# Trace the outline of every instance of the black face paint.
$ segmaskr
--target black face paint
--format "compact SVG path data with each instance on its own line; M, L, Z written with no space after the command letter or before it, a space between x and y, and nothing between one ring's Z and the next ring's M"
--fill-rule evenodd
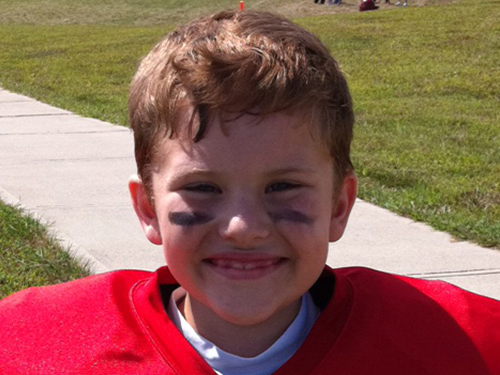
M196 212L170 212L168 217L171 224L180 226L187 227L204 224L212 220L213 220L213 216L204 213Z
M278 212L272 212L268 213L271 218L274 222L285 221L293 222L294 223L305 224L309 225L313 224L314 220L308 216L298 211L290 209L285 209Z

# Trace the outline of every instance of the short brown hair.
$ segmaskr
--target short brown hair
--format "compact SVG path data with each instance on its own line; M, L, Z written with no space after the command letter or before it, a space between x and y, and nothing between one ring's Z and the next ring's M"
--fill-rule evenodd
M303 116L316 124L318 132L333 160L335 177L339 185L351 169L350 148L354 119L351 98L346 81L336 62L318 38L290 21L270 13L254 12L223 11L217 14L200 18L168 34L143 60L132 82L129 101L129 121L134 132L136 161L139 174L150 193L151 168L155 155L155 147L160 137L176 137L181 129L187 129L194 142L201 140L206 132L208 117L227 111L249 112L257 107L260 115L286 111ZM184 108L193 108L191 122L179 124L179 112ZM195 113L200 121L194 121Z

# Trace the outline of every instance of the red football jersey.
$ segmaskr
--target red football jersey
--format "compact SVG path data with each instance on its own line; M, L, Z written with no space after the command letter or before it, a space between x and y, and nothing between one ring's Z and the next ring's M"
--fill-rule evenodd
M427 281L397 276L363 268L326 269L311 290L312 297L323 311L302 346L288 362L275 373L280 375L331 374L341 375L380 374L388 375L437 374L463 375L500 374L500 302L467 292L443 282ZM85 374L163 374L215 374L207 364L182 336L167 315L164 302L178 285L166 266L153 273L137 271L117 271L55 286L28 289L0 301L0 373L12 375Z

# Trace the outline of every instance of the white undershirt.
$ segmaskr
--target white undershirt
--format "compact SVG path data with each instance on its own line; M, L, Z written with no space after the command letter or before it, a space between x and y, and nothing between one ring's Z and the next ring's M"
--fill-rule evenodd
M185 320L177 306L180 290L178 289L171 296L168 307L168 314L175 325L187 340L207 362L218 375L269 375L273 373L291 358L302 344L320 314L320 310L314 303L309 292L303 295L301 301L301 308L297 316L292 323L278 340L264 352L255 357L249 358L242 357L231 354L222 350L212 343L196 333L189 323Z

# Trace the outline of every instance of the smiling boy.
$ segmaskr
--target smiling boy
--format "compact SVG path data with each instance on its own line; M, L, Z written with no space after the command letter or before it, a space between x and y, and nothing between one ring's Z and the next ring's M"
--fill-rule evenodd
M299 312L303 295L307 293L324 269L329 243L341 237L356 195L356 181L349 158L353 118L351 100L345 80L324 46L313 36L287 21L265 14L227 12L199 21L165 38L143 62L132 85L130 103L131 125L134 130L140 179L131 181L130 188L135 208L148 239L163 247L169 270L185 291L185 296L176 302L184 318L198 333L224 351L246 357L256 356L266 350L286 331ZM146 87L153 95L143 94ZM331 133L339 133L333 142ZM144 129L156 128L152 134Z
M264 351L284 332L298 314L302 297L316 281L325 266L329 240L337 240L341 235L356 193L355 175L347 174L338 194L334 189L333 164L322 141L313 136L310 127L297 121L296 117L279 113L267 116L257 122L255 116L246 114L225 122L225 132L217 119L212 123L205 137L195 144L186 133L172 139L162 139L157 148L158 156L153 164L151 196L155 205L150 205L149 195L140 180L133 180L130 185L135 207L148 238L154 243L163 245L170 272L187 292L180 304L183 317L202 335L223 350L245 356L254 356Z
M23 291L0 302L0 373L13 374L287 374L500 374L500 302L478 296L444 283L412 279L361 268L331 269L325 265L329 243L341 238L356 196L356 181L349 155L354 120L351 99L344 76L320 40L288 20L266 13L229 11L199 19L169 34L144 58L132 83L129 104L138 174L128 182L133 204L147 239L163 248L167 265L155 272L117 271L51 287Z

